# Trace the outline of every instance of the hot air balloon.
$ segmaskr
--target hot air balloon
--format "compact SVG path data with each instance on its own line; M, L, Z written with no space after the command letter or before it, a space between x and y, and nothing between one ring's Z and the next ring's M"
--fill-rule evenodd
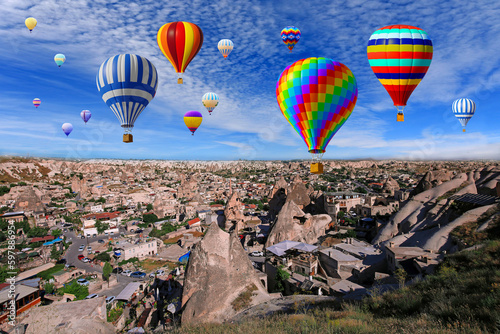
M211 92L210 92L203 95L202 100L203 105L205 106L208 111L210 115L214 108L218 105L219 101L219 99L218 97L215 93Z
M417 27L406 25L394 25L381 28L377 30L372 34L368 43L367 51L369 63L376 76L390 95L398 111L397 121L404 121L403 110L411 94L424 77L431 63L433 52L432 42L425 31Z
M72 124L70 123L65 123L62 125L62 129L63 131L68 137L71 132L72 132L73 128Z
M474 114L476 109L476 104L471 100L467 98L461 98L453 102L452 106L452 110L455 116L456 116L463 127L463 132L467 132L465 128L468 122Z
M54 56L54 60L58 66L59 68L64 63L66 59L65 55L61 54L57 54Z
M182 84L183 80L181 76L191 61L199 51L203 43L203 33L199 26L192 23L179 21L165 24L159 30L157 34L157 42L161 50L165 56L170 61L178 75L178 84Z
M189 130L193 133L191 134L194 135L194 133L200 125L202 122L202 115L200 112L196 111L188 111L184 116L184 121Z
M86 124L89 120L91 117L91 112L88 110L82 110L80 114L80 115L82 119L85 123Z
M41 103L41 100L39 98L35 98L33 101L33 104L37 109L38 107Z
M228 39L223 39L218 42L218 49L223 56L225 58L229 57L228 56L232 51L234 47L234 45L232 41Z
M290 51L288 52L292 52L292 50L299 40L300 40L301 34L300 30L297 27L293 26L286 26L281 32L281 37L283 41L287 46Z
M28 17L25 21L25 24L27 28L28 28L30 32L35 28L37 24L37 20L36 19L32 17Z
M351 114L356 103L358 93L356 79L348 67L341 63L328 58L317 58L313 57L299 60L286 67L280 76L276 85L276 96L281 111L287 120L303 139L307 145L309 151L313 156L312 173L321 174L324 166L319 162L327 145Z
M123 142L133 142L132 129L137 118L153 98L154 98L158 84L158 76L155 66L146 58L133 54L120 54L109 58L102 63L97 74L96 79L97 87L102 96L103 101L108 105L120 122L125 131L123 138Z

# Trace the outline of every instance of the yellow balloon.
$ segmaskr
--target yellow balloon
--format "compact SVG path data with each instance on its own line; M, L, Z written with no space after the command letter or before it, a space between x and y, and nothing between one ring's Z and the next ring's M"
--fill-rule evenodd
M37 24L37 20L35 18L31 17L30 17L26 19L25 22L26 27L30 30L30 32L34 29Z

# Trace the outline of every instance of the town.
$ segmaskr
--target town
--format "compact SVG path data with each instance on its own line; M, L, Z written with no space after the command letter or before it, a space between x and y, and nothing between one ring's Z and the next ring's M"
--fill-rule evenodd
M176 325L229 321L253 312L261 304L286 303L286 296L311 296L319 300L361 300L374 292L395 290L432 274L445 255L470 247L456 236L457 227L481 220L483 229L499 215L500 191L500 164L496 162L466 161L324 161L325 171L322 175L310 174L307 161L234 161L68 160L4 157L0 162L0 240L1 244L0 325L6 331L12 318L10 292L15 281L15 319L27 332L50 332L54 329L109 333L139 329L164 330ZM9 224L15 227L11 234Z

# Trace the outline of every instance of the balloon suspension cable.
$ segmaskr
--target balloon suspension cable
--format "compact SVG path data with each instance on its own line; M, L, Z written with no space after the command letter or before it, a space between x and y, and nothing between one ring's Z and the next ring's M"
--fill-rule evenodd
M324 152L322 153L311 153L312 157L313 164L314 163L320 162L324 154Z

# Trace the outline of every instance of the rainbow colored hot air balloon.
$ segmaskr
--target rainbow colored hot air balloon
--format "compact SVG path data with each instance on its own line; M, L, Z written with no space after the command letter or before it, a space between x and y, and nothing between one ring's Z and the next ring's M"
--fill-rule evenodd
M218 42L218 48L219 52L223 55L224 58L227 58L228 56L232 51L234 47L234 45L232 41L228 39L223 39Z
M467 98L462 98L454 101L452 105L452 110L455 116L457 117L463 128L463 132L467 132L465 128L467 124L474 114L476 109L476 104L471 100Z
M91 117L91 112L88 110L82 110L80 114L80 115L82 119L85 123L86 124L89 120Z
M218 104L219 103L219 99L217 95L215 93L211 92L204 94L202 98L202 104L205 106L209 113L210 116L211 114L211 113Z
M25 24L27 28L28 28L30 32L35 28L37 24L37 20L36 19L32 17L28 17L25 21Z
M283 41L287 46L290 51L288 52L292 52L292 50L296 44L297 44L301 37L301 33L299 29L297 27L293 26L286 26L281 32L281 37Z
M39 98L35 98L33 101L33 104L37 109L39 105L40 107L41 101Z
M71 132L72 132L73 128L72 124L70 123L65 123L62 125L62 129L63 131L68 137Z
M199 51L203 43L203 33L200 27L192 23L179 21L165 24L159 30L157 34L157 42L161 50L170 62L178 74L178 84L182 84L183 80L181 76L189 64Z
M425 31L417 27L406 25L392 25L378 29L372 34L368 43L367 51L369 63L373 71L391 97L398 111L397 121L404 121L403 110L411 94L424 77L431 63L433 52L432 42Z
M193 133L191 134L194 135L194 133L200 125L202 122L202 115L200 112L196 111L188 111L184 116L184 121L189 130Z
M60 66L65 62L66 58L64 54L57 54L54 56L54 60L58 66L58 67L62 67Z
M311 165L311 172L322 173L322 166L319 162L329 142L351 114L356 103L358 93L356 79L348 67L343 64L327 58L317 58L313 57L299 60L290 65L282 72L276 85L277 102L283 115L304 140L316 164ZM321 167L321 170L313 171L315 167Z
M158 76L155 66L146 58L133 54L120 54L109 58L101 64L96 77L96 83L103 100L113 112L120 122L125 131L123 138L123 142L133 142L133 137L131 132L135 122L142 112L154 97L158 86Z

